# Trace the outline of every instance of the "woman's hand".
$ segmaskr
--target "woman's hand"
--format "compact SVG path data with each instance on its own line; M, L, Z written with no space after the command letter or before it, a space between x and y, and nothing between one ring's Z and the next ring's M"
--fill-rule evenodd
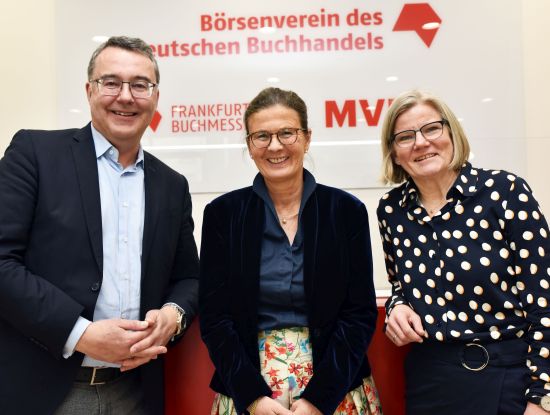
M529 402L528 401L524 415L548 415L548 413L539 406L533 403Z
M265 396L258 399L254 410L252 415L293 415L292 411L285 408L279 403L275 400L269 397Z
M294 402L291 407L292 414L297 415L297 414L302 415L322 415L322 413L311 403L305 399L301 398Z
M400 304L394 307L389 316L386 331L386 335L392 342L398 346L402 346L412 342L417 342L422 343L424 338L427 334L424 329L419 315L412 310L408 305Z

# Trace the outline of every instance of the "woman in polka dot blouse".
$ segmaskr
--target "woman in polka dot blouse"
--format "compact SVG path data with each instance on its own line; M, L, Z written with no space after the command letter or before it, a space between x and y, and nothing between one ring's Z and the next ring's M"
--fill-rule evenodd
M504 171L474 168L468 161L469 145L462 127L449 107L438 98L421 91L414 90L402 94L393 101L383 125L382 140L384 178L388 184L401 184L382 197L377 211L389 281L392 286L392 294L386 304L387 319L386 334L398 346L413 343L405 364L407 414L546 414L550 412L550 315L548 306L550 273L548 226L526 182L519 177Z

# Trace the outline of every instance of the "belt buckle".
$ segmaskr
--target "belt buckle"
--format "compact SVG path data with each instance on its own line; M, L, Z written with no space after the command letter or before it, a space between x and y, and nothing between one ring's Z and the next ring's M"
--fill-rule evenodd
M107 382L96 382L95 379L97 372L100 369L96 367L93 367L92 376L90 381L90 385L94 386L97 385L102 385L106 383Z
M471 371L480 371L484 369L488 364L490 359L489 354L486 348L482 345L478 343L467 343L464 347L462 351L461 358L461 363L463 367ZM471 346L477 347L481 348L485 356L485 362L482 362L480 366L478 367L472 367L465 363L464 358L464 349Z

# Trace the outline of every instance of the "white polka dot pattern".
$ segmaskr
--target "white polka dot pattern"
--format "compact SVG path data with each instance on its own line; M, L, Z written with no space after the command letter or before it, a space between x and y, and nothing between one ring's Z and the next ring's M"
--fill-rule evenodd
M418 193L413 181L408 181L387 193L381 200L377 211L388 273L392 286L392 296L386 304L388 316L396 303L410 305L422 318L428 337L440 341L471 341L478 339L483 342L498 341L522 337L530 344L529 356L532 382L527 396L543 395L545 387L550 390L550 256L550 244L548 226L525 180L506 172L476 169L467 162L447 196L448 203L431 219L418 201ZM398 246L406 246L398 256L394 254Z

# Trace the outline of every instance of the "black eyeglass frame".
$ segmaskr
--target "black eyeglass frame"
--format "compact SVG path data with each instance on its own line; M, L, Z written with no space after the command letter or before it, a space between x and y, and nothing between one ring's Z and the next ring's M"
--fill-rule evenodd
M424 138L429 141L434 141L440 138L443 134L444 127L445 125L449 126L449 122L445 119L442 118L441 120L435 121L430 122L423 125L417 130L412 129L400 131L392 135L392 143L394 143L398 146L402 148L408 148L414 146L416 140L417 134L419 131ZM436 137L432 138L426 137L422 130L429 126L434 124L441 124L441 134ZM409 144L401 145L400 142L396 140L397 136L410 132L414 134L414 140Z
M299 131L307 133L309 129L292 127L293 128L282 128L274 132L270 132L266 130L259 130L251 133L246 136L246 140L252 143L255 148L261 149L269 147L275 134L276 138L282 146L295 144L298 139ZM292 137L295 139L291 142L286 142L282 141L280 134L284 132L289 130L293 131ZM269 140L264 141L258 140L252 137L260 133L264 133L270 136ZM260 142L265 145L259 146L254 142Z

